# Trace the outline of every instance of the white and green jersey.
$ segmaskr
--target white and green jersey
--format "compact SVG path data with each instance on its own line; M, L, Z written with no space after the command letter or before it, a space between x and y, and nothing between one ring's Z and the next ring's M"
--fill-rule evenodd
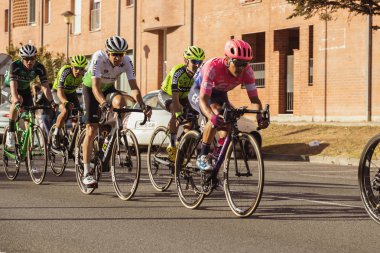
M92 78L101 78L101 90L104 91L113 86L115 82L120 75L125 72L129 81L135 79L134 67L132 61L129 56L125 55L123 58L122 63L118 66L113 66L109 60L105 51L99 50L93 54L88 70L85 75L83 79L83 84L88 87L92 87Z

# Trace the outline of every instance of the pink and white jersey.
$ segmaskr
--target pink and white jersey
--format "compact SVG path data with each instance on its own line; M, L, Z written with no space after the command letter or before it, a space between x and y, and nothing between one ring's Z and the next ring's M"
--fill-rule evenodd
M206 94L210 97L213 89L227 92L233 89L237 86L241 84L245 85L249 98L255 97L258 95L255 83L254 73L252 69L249 65L244 69L242 73L239 77L235 77L229 73L224 58L212 58L204 63L194 76L194 85L200 89L200 94Z

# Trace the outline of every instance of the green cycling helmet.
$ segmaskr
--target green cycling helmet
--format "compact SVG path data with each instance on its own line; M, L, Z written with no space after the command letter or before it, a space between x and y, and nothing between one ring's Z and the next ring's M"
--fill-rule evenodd
M85 68L87 66L87 62L88 62L85 56L81 55L77 55L73 57L72 56L71 62L71 66L76 67Z
M183 55L185 59L196 60L203 61L205 59L205 55L204 50L196 46L188 46L190 47L186 48Z

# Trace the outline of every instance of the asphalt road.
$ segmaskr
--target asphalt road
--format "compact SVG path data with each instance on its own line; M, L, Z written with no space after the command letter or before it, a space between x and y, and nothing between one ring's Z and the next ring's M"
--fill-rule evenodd
M178 198L174 184L170 187L168 192L161 193L154 190L149 181L145 164L139 187L133 200L121 201L114 193L109 175L105 175L97 190L91 195L83 195L76 184L74 172L67 171L62 177L54 177L50 170L44 185L33 185L23 169L17 181L8 181L5 177L4 173L0 173L0 252L189 252L366 252L375 252L380 247L377 234L380 230L380 226L370 219L362 206L357 185L357 168L348 166L318 165L302 162L266 162L266 175L264 194L259 207L252 217L244 219L238 218L230 211L222 190L216 191L196 210L190 210L183 207Z

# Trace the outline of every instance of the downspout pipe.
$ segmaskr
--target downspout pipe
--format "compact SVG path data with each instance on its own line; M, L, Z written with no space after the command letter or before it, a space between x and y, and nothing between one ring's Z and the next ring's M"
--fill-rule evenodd
M191 18L190 23L190 45L193 45L194 41L194 0L191 0L190 15L190 20Z
M45 10L44 3L45 1L43 0L41 0L41 7L40 24L40 47L42 48L44 45L44 15L45 17L44 8Z
M368 71L367 69L368 73L367 87L368 85L367 92L367 117L367 121L372 121L372 39L373 41L372 34L373 18L372 11L368 16Z
M121 14L121 0L117 0L117 35L120 36L120 32L121 28L120 30Z
M12 17L11 19L12 13L12 0L9 0L8 15L8 48L10 48L11 44L11 23Z
M137 58L136 54L137 50L137 8L138 0L135 0L134 3L134 19L133 23L134 29L133 27L134 32L133 39L134 48L133 57L133 63L136 64L136 60Z

